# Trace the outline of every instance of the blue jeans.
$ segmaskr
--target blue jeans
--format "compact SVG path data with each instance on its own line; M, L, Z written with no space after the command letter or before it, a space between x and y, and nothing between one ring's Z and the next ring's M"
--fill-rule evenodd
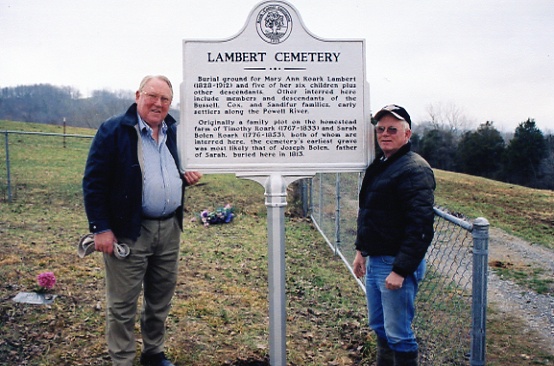
M397 290L390 290L385 288L385 279L391 272L395 256L369 256L366 262L366 291L369 320L369 327L376 333L377 337L387 340L391 349L398 352L410 352L417 351L418 347L412 328L412 323L415 311L415 300L418 289L418 284L424 277L426 264L424 259L414 273L406 277L401 288Z

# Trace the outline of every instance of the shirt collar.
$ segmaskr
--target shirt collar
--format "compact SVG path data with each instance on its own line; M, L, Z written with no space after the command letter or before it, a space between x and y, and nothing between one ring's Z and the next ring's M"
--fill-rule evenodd
M137 115L139 123L139 128L141 132L145 132L145 128L147 132L151 134L152 132L152 128L142 119L138 113L137 114ZM164 121L166 120L162 121L162 125L161 132L164 134L166 134L168 128L166 122Z

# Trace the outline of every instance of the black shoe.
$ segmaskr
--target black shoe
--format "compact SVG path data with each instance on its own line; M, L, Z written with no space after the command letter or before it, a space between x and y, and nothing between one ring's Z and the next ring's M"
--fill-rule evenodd
M417 366L418 364L418 351L408 352L396 352L395 350L394 355L394 365L399 366Z
M161 352L161 353L149 355L145 354L142 354L140 360L141 365L146 366L176 366L168 360L163 352Z

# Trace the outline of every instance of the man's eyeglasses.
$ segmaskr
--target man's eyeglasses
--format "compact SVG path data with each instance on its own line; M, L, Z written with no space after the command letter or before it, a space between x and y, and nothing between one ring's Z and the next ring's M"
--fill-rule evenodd
M160 99L161 104L164 105L169 105L171 102L171 98L170 98L166 96L161 96L159 95L146 92L143 91L142 94L145 95L145 96L149 102L153 103Z
M377 126L375 130L377 134L383 134L386 130L388 134L393 135L397 134L398 130L398 128L390 126L387 128L386 128L382 126Z

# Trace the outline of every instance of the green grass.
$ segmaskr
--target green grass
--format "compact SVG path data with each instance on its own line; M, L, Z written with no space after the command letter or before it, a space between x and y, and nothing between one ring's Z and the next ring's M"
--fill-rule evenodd
M80 183L90 139L68 139L65 149L59 137L40 137L29 135L9 135L14 191L13 203L6 202L6 184L4 175L0 175L0 279L0 359L9 364L46 365L109 365L104 339L104 277L101 256L96 253L84 259L77 258L75 248L78 238L88 230L83 208ZM184 229L182 240L179 281L168 325L167 352L178 364L197 365L247 365L249 360L266 360L268 355L267 218L262 187L253 181L238 179L233 175L207 175L200 186L187 188ZM286 215L287 360L289 365L371 365L374 360L374 341L366 326L365 300L363 294L340 260L335 257L308 220ZM495 225L523 235L512 222L532 225L537 221L518 217L522 210L502 211L479 202L503 195L487 192L497 185L463 176L465 184L460 185L460 176L438 171L437 202L470 217L485 216ZM488 347L487 360L490 365L536 365L554 361L551 355L535 347L533 335L521 333L524 326L493 312L487 325ZM49 307L13 303L10 299L21 291L33 291L38 273L49 270L55 273L58 280L55 289L58 299ZM512 186L525 204L525 215L547 220L552 218L551 192L534 191ZM205 228L197 220L198 213L205 209L211 210L230 202L235 208L236 219L230 224ZM28 130L61 133L61 126L24 124L0 121L0 130ZM535 235L533 240L551 248L547 227ZM5 147L0 145L0 171L5 172ZM92 130L67 128L68 133L94 135ZM464 200L462 190L471 188L474 192ZM493 202L512 204L511 200L496 198ZM295 208L289 205L286 212L293 212Z
M552 274L546 271L542 268L537 268L527 265L520 269L515 269L510 266L506 267L493 267L493 269L501 278L511 280L521 286L530 288L533 291L539 294L552 294L553 292L554 279L552 279Z
M479 217L486 217L492 226L503 229L507 232L531 242L542 245L550 249L554 249L554 191L533 189L468 175L438 170L435 170L437 183L436 202L439 206L446 207L451 211L460 213L472 219Z
M500 228L513 235L554 251L554 191L533 189L478 177L439 170L435 170L437 183L436 202L440 206L469 218L486 217L492 227ZM551 273L535 266L517 263L512 264L507 267L496 266L492 260L492 270L505 279L513 280L517 284L540 294L554 294L554 281Z

